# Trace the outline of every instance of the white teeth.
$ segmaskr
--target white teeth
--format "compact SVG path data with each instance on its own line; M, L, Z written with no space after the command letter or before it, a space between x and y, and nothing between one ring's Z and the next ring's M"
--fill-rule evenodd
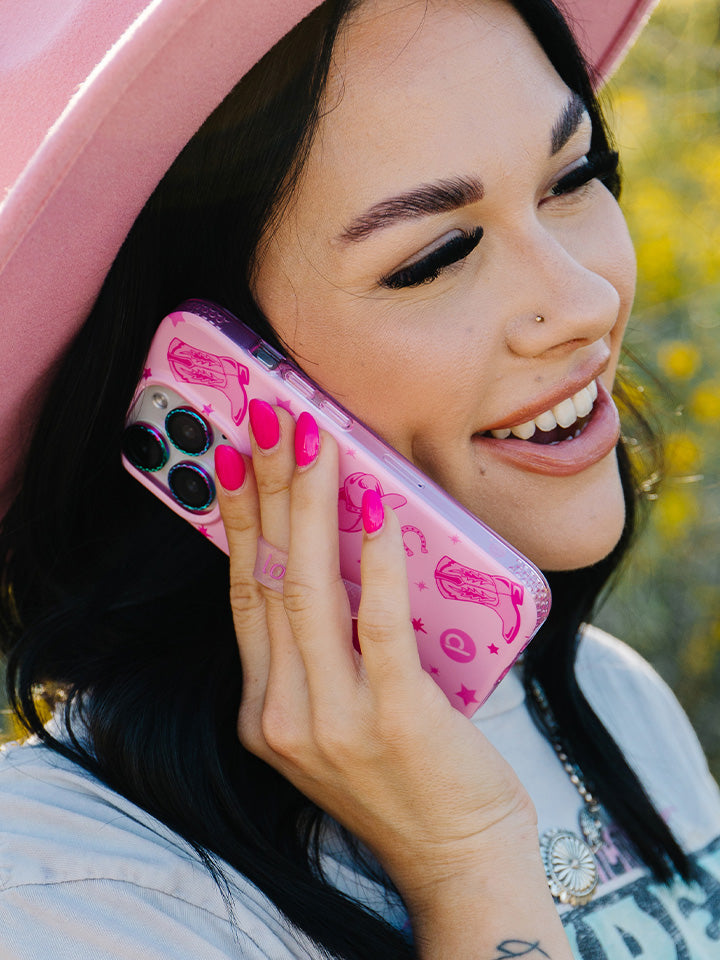
M597 383L593 380L588 386L582 389L570 398L565 399L551 409L542 413L532 420L507 428L490 430L491 435L497 439L505 439L512 435L520 439L527 440L531 438L537 429L543 432L549 432L558 427L569 428L579 419L588 416L592 410L598 391Z
M573 405L579 418L587 416L593 408L593 402L589 389L585 388L576 393L572 398Z
M552 412L560 427L566 428L572 425L578 417L571 397L552 407Z
M535 432L535 421L529 421L515 426L514 425L511 429L512 434L521 439L526 440L533 436Z
M534 422L538 429L544 432L549 432L557 427L557 421L552 411L547 411L536 417Z

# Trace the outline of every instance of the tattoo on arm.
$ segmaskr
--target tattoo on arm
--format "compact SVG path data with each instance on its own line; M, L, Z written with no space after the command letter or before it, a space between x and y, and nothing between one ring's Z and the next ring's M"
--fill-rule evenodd
M497 945L498 954L492 960L511 960L511 958L530 957L543 957L551 960L550 955L545 952L540 946L539 941L533 942L518 940L505 940Z

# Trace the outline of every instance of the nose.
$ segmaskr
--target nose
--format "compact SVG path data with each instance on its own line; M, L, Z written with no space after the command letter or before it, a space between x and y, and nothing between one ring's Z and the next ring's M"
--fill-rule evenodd
M589 263L580 259L562 243L545 230L538 229L514 247L513 264L513 296L508 315L505 334L507 346L515 355L530 358L550 353L556 355L568 352L597 341L608 335L617 322L621 303L619 293L611 281Z

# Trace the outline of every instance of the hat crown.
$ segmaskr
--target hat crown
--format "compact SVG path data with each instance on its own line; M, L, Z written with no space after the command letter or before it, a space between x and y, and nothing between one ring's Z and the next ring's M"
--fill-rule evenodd
M10 189L65 109L74 94L107 52L147 6L147 0L124 0L120 3L99 3L95 0L36 0L32 3L22 0L3 0L0 11L0 141L10 148L0 151L0 198Z
M3 347L0 353L0 516L11 495L19 451L32 426L53 362L81 326L134 219L180 150L240 78L289 30L319 4L318 0L4 0L0 4L0 316L3 324ZM558 0L600 79L613 69L656 0Z

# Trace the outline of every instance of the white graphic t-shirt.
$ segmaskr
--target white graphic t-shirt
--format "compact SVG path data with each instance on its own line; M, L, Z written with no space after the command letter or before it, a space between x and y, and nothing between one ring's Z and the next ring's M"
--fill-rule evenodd
M228 960L242 956L246 960L320 960L322 955L251 883L228 867L227 873L234 895L234 924L218 887L187 843L158 821L84 772L81 768L37 743L0 750L0 958L11 960L76 960L90 956L95 960ZM678 881L669 888L655 882L635 860L621 833L609 827L599 858L602 882L592 901L583 907L561 909L564 926L578 960L720 960L720 798L689 723L670 691L639 656L599 631L589 630L582 644L578 669L586 695L629 757L650 795L697 866L697 880L692 886ZM581 801L554 753L528 717L521 681L511 672L473 720L515 767L537 807L540 833L553 828L576 830ZM326 830L324 868L335 885L372 907L401 929L408 924L404 909L380 884L358 870L331 826Z
M578 960L720 960L720 795L688 720L669 688L642 658L625 645L592 626L585 631L577 663L578 679L587 698L628 758L653 801L692 860L698 877L689 885L679 878L669 887L654 880L645 866L639 863L622 831L611 824L604 829L603 844L596 857L601 882L591 902L579 907L558 905L569 941ZM538 732L525 707L524 689L517 675L511 672L472 720L511 763L530 794L537 809L539 834L556 828L582 835L577 819L584 804L547 740ZM329 837L328 867L340 887L363 898L398 927L409 929L402 905L388 898L377 884L359 882L338 842Z

